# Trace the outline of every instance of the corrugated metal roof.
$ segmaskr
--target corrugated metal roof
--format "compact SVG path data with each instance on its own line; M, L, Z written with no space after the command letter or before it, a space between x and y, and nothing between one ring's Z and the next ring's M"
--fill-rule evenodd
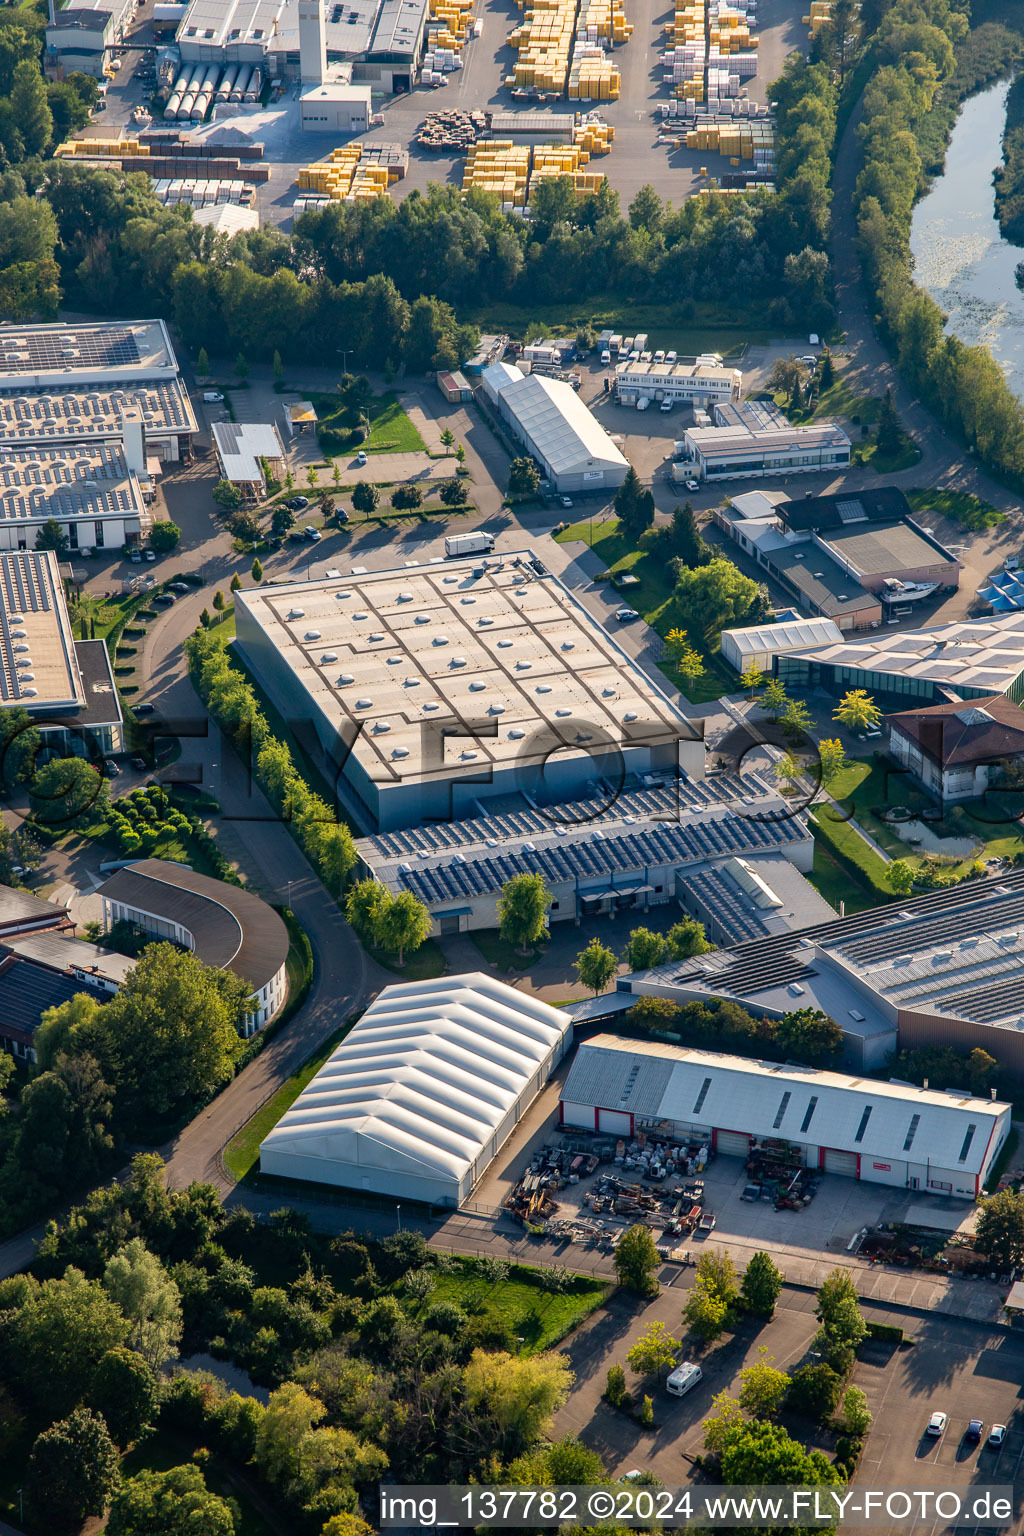
M451 1180L455 1186L463 1178L544 1061L555 1051L572 1024L567 1014L479 972L462 976L387 986L261 1145L261 1150Z
M580 1046L562 1093L563 1100L609 1108L633 1108L633 1100L651 1102L668 1066L671 1075L654 1109L642 1112L673 1121L776 1137L837 1150L958 1169L970 1177L982 1170L993 1130L1011 1108L1005 1103L869 1080L833 1072L775 1064L652 1042L633 1042L614 1035L600 1035ZM595 1099L583 1091L593 1083L611 1092L634 1074L630 1104Z

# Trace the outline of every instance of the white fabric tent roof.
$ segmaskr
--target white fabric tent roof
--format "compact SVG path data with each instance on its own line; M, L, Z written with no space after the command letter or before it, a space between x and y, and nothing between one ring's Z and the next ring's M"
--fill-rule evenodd
M601 1034L580 1046L560 1095L566 1102L634 1112L688 1124L736 1130L849 1152L891 1156L974 1174L981 1172L992 1133L1010 1108L1005 1103L816 1069L783 1065ZM652 1084L658 1108L650 1107Z
M810 646L843 643L844 636L832 619L815 617L723 631L722 640L729 636L735 645L745 654L770 656Z
M593 463L627 468L627 461L610 437L569 384L536 374L512 376L520 371L500 362L485 370L483 378L505 402L523 431L556 475L585 469Z
M571 1027L571 1015L480 973L389 986L381 993L261 1145L264 1150L458 1182L470 1168L532 1078Z

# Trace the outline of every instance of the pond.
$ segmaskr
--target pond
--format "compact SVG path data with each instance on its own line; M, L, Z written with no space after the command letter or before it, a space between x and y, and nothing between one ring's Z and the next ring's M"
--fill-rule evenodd
M970 98L963 107L953 131L943 172L914 210L910 237L917 281L948 315L946 330L970 345L984 344L1000 364L1014 393L1024 399L1024 294L1015 286L1014 270L1024 251L1003 239L995 216L992 174L1001 161L1008 81L1002 81Z

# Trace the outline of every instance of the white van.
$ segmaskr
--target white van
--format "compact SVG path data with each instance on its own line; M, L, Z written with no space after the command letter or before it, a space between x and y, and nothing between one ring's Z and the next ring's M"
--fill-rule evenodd
M666 1381L666 1388L669 1393L680 1397L686 1395L702 1378L702 1370L698 1365L691 1363L684 1363L675 1368L668 1377Z

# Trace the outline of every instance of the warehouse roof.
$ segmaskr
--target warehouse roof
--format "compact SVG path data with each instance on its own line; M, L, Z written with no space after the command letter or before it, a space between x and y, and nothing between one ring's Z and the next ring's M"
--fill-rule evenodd
M740 524L743 537L752 544L767 567L797 591L804 600L826 616L838 616L880 607L878 596L861 588L856 577L849 574L822 548L805 540L797 542L778 529L776 519L748 520ZM842 647L841 639L836 645Z
M257 992L277 975L287 956L289 945L288 931L279 915L256 895L237 886L199 874L186 867L158 859L145 859L115 872L98 889L97 895L181 926L193 937L193 951L206 965L233 971Z
M856 525L896 522L911 517L911 507L904 494L899 488L882 486L833 496L808 496L793 500L782 499L778 500L778 513L791 528L802 530L840 529Z
M627 467L627 460L570 385L535 374L523 375L517 369L501 362L484 369L483 382L500 395L525 435L555 475L585 470L591 463Z
M594 777L621 767L618 751L696 740L699 734L557 578L546 573L528 549L496 558L480 557L241 591L236 596L240 643L246 648L250 625L257 625L315 711L321 712L351 744L354 758L381 790L401 784L459 779L480 782L490 769L516 764L531 773L556 749L584 750L593 742Z
M225 479L235 482L250 483L262 481L263 476L260 459L277 460L283 456L284 450L275 425L271 423L227 423L214 423L212 430L217 453Z
M821 617L816 617L722 631L723 642L727 636L742 653L769 658L777 654L814 645L842 643L843 635L833 620Z
M884 1014L891 1020L894 1010L988 1025L997 1029L1024 1031L1024 953L1019 936L1024 928L1024 869L970 882L806 928L801 932L754 940L621 979L619 984L640 993L728 996L776 1010L819 1005L848 1032L861 1033Z
M896 571L946 564L959 570L959 562L947 551L935 542L927 538L909 521L869 525L857 525L820 532L819 537L825 548L836 551L855 573L867 576L877 576Z
M1024 670L1024 613L1017 612L979 620L954 622L920 630L884 634L791 653L792 658L834 664L851 670L850 686L856 686L855 676L858 671L870 671L934 683L952 689L967 688L984 693L1007 693Z
M20 932L59 926L68 922L67 907L41 898L26 890L0 884L0 938L6 941L8 935Z
M878 1082L841 1073L767 1062L604 1034L580 1045L561 1092L563 1101L625 1111L655 1120L668 1120L711 1127L743 1128L752 1135L822 1145L834 1150L879 1155L961 1169L966 1174L981 1173L996 1125L1009 1113L1010 1105L964 1093L921 1089L893 1082Z
M56 384L67 390L102 376L109 380L177 374L177 364L165 323L161 319L135 322L111 321L75 324L71 323L10 325L0 326L0 387L7 391L20 387L23 381L31 380L35 385Z
M746 458L761 459L767 453L785 453L798 448L810 452L849 448L851 440L837 423L824 421L799 427L773 428L754 431L742 425L690 428L685 431L685 440L705 460L724 458L738 462Z
M0 453L0 522L91 517L140 517L144 507L139 483L127 465L122 448L118 444L90 442L62 447L4 447Z
M744 855L736 854L694 866L685 872L685 886L726 935L726 942L733 943L765 935L795 931L836 916L836 912L780 850L763 852L752 850Z
M7 443L60 443L121 436L126 409L140 410L147 434L158 436L165 432L194 432L196 421L181 382L173 377L109 384L104 382L94 388L65 386L36 389L19 380L17 389L0 391L0 437ZM6 381L0 379L0 390Z
M429 905L458 897L469 898L499 891L510 878L523 872L540 872L549 883L604 881L609 889L627 890L631 877L651 867L697 863L711 858L769 850L807 840L809 833L804 819L790 814L762 821L722 807L699 816L691 813L679 824L650 821L635 827L581 828L551 831L543 840L537 835L522 843L510 843L504 839L494 848L400 866L396 881Z
M886 725L916 744L924 755L941 767L989 763L1011 754L1024 754L1024 712L1002 694L972 700L970 704L954 701L888 715Z
M28 1035L34 1033L44 1011L66 1002L83 990L82 985L70 977L40 966L18 956L0 954L0 1034L9 1029Z
M32 710L80 708L85 701L56 554L50 550L0 552L0 704L5 706L22 705Z
M393 985L384 989L264 1141L261 1149L362 1165L395 1173L462 1179L545 1061L557 1049L572 1022L566 1013L479 972L466 975Z
M23 958L69 975L80 971L120 985L135 967L135 959L90 942L72 937L65 932L51 931L3 936L0 951L8 950Z

